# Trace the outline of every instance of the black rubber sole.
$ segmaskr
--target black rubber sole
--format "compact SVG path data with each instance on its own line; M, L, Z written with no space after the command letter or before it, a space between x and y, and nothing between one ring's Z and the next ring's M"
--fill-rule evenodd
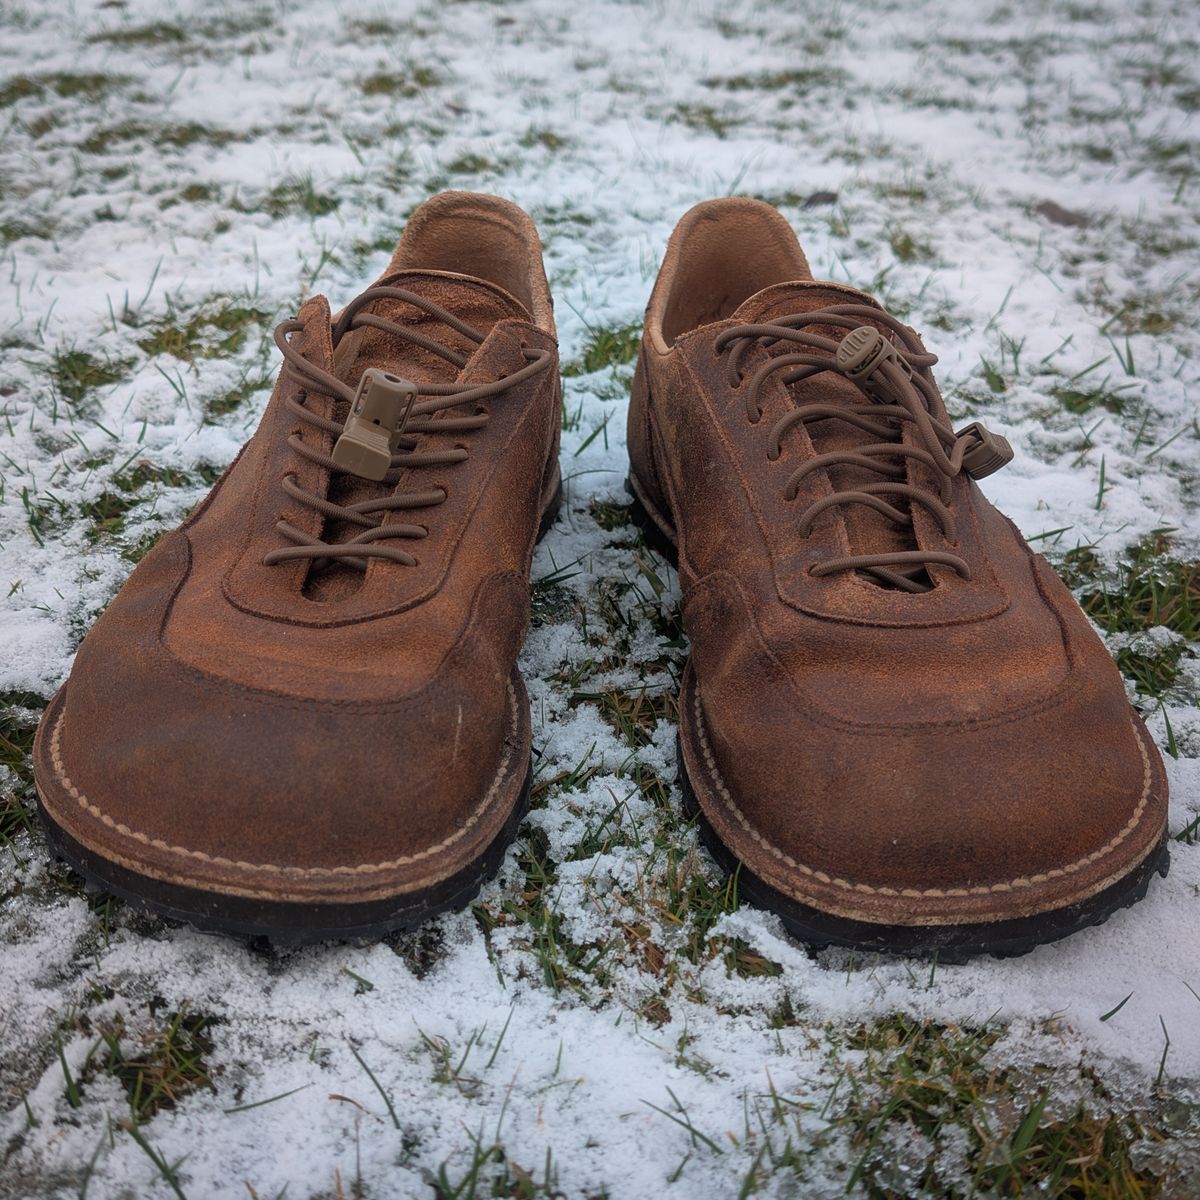
M188 925L202 931L293 946L343 940L376 939L387 934L412 929L441 914L466 907L494 875L528 810L532 771L529 767L517 803L494 840L478 858L437 884L414 893L361 903L328 904L267 901L192 888L159 880L116 864L76 841L52 820L38 796L37 809L52 853L83 878L88 892L112 895L138 910ZM560 477L540 519L537 538L540 542L557 519L563 503L563 489Z
M78 843L49 817L39 799L38 809L50 848L57 858L83 877L88 891L112 895L138 910L192 926L200 931L268 941L277 945L296 946L332 941L378 938L389 933L412 929L443 913L466 907L497 870L527 811L532 772L528 769L520 796L509 818L483 854L454 874L421 892L362 903L330 904L269 901L223 894L165 882L118 865Z
M1024 955L1041 945L1059 940L1085 928L1103 924L1112 914L1144 898L1153 874L1167 875L1171 861L1165 834L1153 851L1128 874L1103 891L1076 904L1027 917L983 923L931 926L885 925L839 917L800 902L765 883L731 853L713 829L699 805L677 741L677 759L685 811L696 822L705 846L724 871L736 877L737 895L754 906L778 915L790 935L814 950L841 947L866 954L884 954L959 963L984 955L1007 958Z
M686 813L695 820L706 848L726 873L736 876L738 894L752 905L777 914L790 934L814 950L837 946L864 953L938 959L946 963L962 962L977 956L1016 957L1088 927L1102 924L1114 913L1144 898L1154 873L1166 877L1171 863L1166 835L1138 866L1104 891L1074 905L1028 917L985 923L935 926L883 925L838 917L802 903L770 886L751 872L723 843L702 811L685 767L677 738L677 762ZM649 546L677 567L677 547L645 509L631 481L625 486L633 499L631 516Z

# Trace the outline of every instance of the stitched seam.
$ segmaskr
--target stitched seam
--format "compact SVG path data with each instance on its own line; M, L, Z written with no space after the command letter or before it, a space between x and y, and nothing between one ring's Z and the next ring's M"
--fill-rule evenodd
M386 861L349 867L311 868L233 860L165 842L116 821L87 798L73 783L67 773L61 754L62 712L56 721L50 744L51 758L58 781L79 806L119 835L178 858L185 858L223 867L282 875L292 878L321 878L362 875L387 871L430 858L463 838L478 822L490 806L506 775L511 758L518 721L517 699L511 680L507 687L510 711L510 725L497 774L481 802L461 827L441 842L418 853Z
M198 667L179 657L166 643L162 635L176 599L187 578L186 574L179 582L167 605L154 642L146 641L144 648L148 651L142 663L152 674L192 684L197 681L227 690L260 704L303 712L358 713L373 715L403 711L427 696L438 686L444 668L455 653L459 652L467 639L475 636L477 624L476 612L480 605L480 594L500 582L515 581L521 588L527 588L527 578L514 571L495 572L477 587L470 609L452 644L427 682L414 691L398 698L382 700L325 700L294 695L249 685ZM190 542L188 546L190 571Z
M1144 768L1142 793L1134 813L1121 831L1102 847L1075 862L1040 873L985 886L923 890L877 887L840 878L802 864L765 839L750 823L734 801L724 782L708 740L700 700L699 687L696 683L694 705L696 727L708 772L726 805L744 831L760 846L779 861L808 877L843 890L861 894L922 898L985 896L1033 887L1078 872L1112 853L1137 826L1149 800L1152 777L1151 761L1142 737L1134 730Z
M729 580L739 597L749 619L745 626L756 640L762 659L770 665L797 702L798 718L817 728L830 728L856 735L918 736L937 731L972 731L1024 721L1035 715L1048 712L1066 703L1078 686L1070 675L1059 687L1043 696L1001 713L981 717L913 722L876 722L854 721L834 715L821 707L817 701L801 692L790 672L785 669L764 638L740 582L725 570L711 573L692 588L684 598L684 622L687 629L689 609L709 603L715 582Z

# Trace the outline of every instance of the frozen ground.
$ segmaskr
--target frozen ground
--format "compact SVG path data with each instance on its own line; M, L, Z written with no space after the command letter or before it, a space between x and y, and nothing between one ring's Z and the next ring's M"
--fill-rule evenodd
M10 0L0 8L0 577L0 740L6 797L0 811L0 1195L48 1197L736 1196L937 1195L1200 1195L1200 662L1193 657L1200 607L1197 533L1200 15L1192 3L748 2L434 4ZM817 273L870 288L926 334L957 413L979 412L1013 439L1019 458L985 488L1060 567L1104 630L1168 759L1174 868L1133 911L1023 959L955 967L806 955L769 916L737 906L678 813L670 700L681 663L672 572L640 543L625 508L623 426L635 326L670 226L695 200L734 191L773 199L796 224ZM211 939L85 897L28 824L30 728L82 635L157 531L177 523L256 424L275 365L268 330L314 289L344 302L378 273L410 208L445 186L499 190L530 208L544 235L568 370L564 451L570 510L537 553L535 623L524 656L540 753L536 806L499 876L471 911L382 944L275 953Z

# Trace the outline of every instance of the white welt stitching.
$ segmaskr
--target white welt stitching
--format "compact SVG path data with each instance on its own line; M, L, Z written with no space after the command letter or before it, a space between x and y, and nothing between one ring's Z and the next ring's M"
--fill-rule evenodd
M819 882L856 893L915 898L936 897L958 897L994 894L1033 886L1079 871L1111 853L1137 826L1149 800L1152 777L1151 761L1142 738L1135 729L1135 737L1142 757L1144 770L1142 794L1133 815L1119 833L1103 846L1073 863L1044 872L986 886L924 890L878 887L834 877L799 862L766 840L750 823L734 801L721 775L708 740L700 699L699 686L695 685L694 709L697 731L708 771L723 800L745 832L777 860Z
M292 878L318 878L361 875L382 872L421 861L439 853L465 836L489 808L504 780L513 751L514 736L518 725L518 711L515 691L510 680L507 689L510 711L509 732L497 774L481 802L461 827L441 842L418 853L382 862L330 868L289 866L233 860L165 842L117 822L88 799L73 783L67 774L61 754L62 711L57 718L50 744L52 762L59 781L80 806L106 826L122 836L166 853L224 867L283 875Z

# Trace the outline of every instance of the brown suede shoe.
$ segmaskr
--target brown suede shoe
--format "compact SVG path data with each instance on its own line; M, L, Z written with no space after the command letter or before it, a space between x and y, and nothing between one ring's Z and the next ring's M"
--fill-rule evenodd
M536 231L524 211L495 197L449 192L414 212L385 275L332 320L327 300L315 296L275 332L286 363L258 430L198 510L151 551L83 642L68 680L47 709L34 750L37 785L51 840L70 863L105 889L200 927L294 941L380 933L466 902L497 864L525 809L531 746L529 701L515 661L527 627L529 569L534 543L558 510L560 405L554 320Z
M978 952L1019 953L1104 918L1143 895L1153 870L1165 870L1166 783L1158 751L1128 704L1120 675L1070 594L973 482L1010 459L1008 444L977 424L953 432L920 339L867 296L848 287L813 281L794 233L773 207L733 198L694 207L675 229L649 307L629 418L630 486L653 528L678 549L684 621L693 646L680 701L680 764L685 792L718 859L741 866L741 894L776 913L806 942L959 957Z

